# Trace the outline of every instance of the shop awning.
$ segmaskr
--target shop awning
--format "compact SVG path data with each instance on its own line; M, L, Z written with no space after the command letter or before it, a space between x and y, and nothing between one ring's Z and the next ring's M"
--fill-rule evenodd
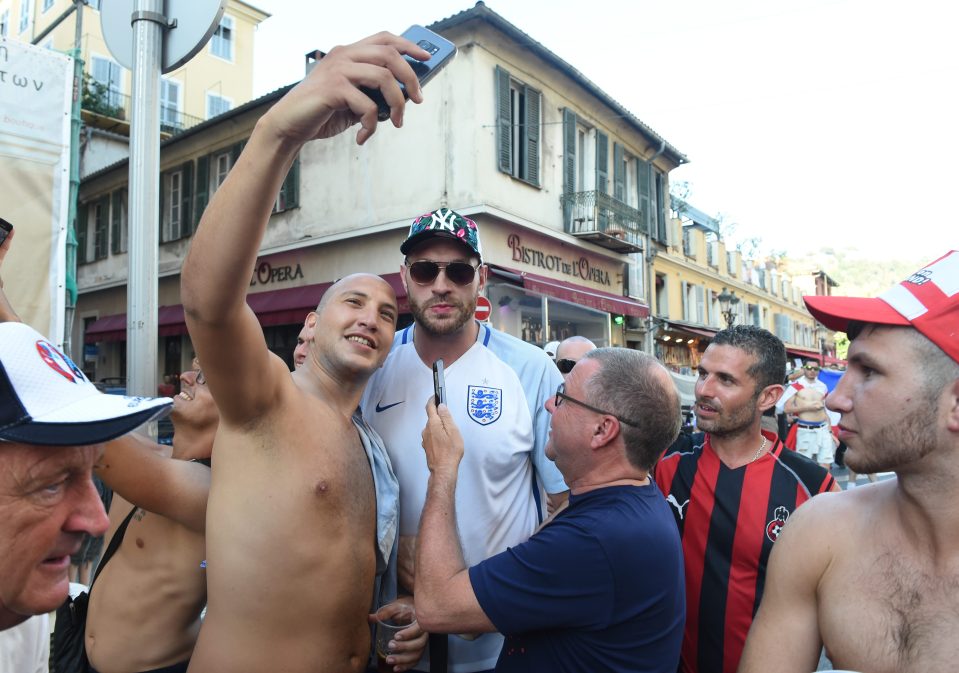
M247 302L256 314L261 326L301 324L307 312L314 310L320 298L332 283L327 282L290 288L253 293L247 296ZM84 337L85 343L120 341L126 340L126 313L100 317L87 328ZM169 306L161 306L158 310L158 336L170 336L187 334L182 303ZM383 276L397 294L400 313L409 312L408 303L399 272Z
M700 336L712 339L719 330L706 327L693 326L680 322L670 320L664 328L664 329L675 330L689 333L698 336Z
M491 265L495 274L511 280L519 280L525 289L562 300L608 313L632 316L641 318L649 315L649 306L627 297L585 287L568 282L497 266Z
M811 350L803 349L787 346L786 349L788 356L797 357L804 359L810 359L815 360L818 362L822 362L823 357L819 352Z

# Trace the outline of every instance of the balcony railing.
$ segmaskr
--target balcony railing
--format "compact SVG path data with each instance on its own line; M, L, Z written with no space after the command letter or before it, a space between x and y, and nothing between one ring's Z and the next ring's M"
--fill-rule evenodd
M81 105L82 109L108 119L129 122L131 118L131 97L125 94L88 79L86 81ZM172 107L161 105L160 110L160 130L162 134L175 135L201 123L205 120L182 112Z
M561 198L565 220L565 231L571 234L620 253L638 252L642 250L642 238L647 231L642 213L638 210L629 206L610 195L599 191L585 191L587 192L566 193Z

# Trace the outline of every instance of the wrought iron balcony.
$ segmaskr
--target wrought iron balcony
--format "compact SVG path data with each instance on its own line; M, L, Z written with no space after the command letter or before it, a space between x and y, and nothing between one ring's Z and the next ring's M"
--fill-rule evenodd
M647 231L644 218L640 211L627 205L610 195L600 191L585 191L587 192L566 193L561 198L564 214L566 232L622 254L642 251L642 237Z

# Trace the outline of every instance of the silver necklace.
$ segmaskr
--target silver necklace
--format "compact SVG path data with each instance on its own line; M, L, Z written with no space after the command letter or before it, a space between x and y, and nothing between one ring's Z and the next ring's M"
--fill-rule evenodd
M754 462L761 456L767 445L768 439L763 435L763 440L761 444L756 453L750 462Z

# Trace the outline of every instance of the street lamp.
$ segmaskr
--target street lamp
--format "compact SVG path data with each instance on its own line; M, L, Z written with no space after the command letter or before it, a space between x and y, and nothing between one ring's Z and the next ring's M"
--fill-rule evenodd
M734 307L740 302L740 298L735 295L734 291L729 291L725 286L722 291L718 296L722 313L727 327L730 327L734 325L736 318Z

